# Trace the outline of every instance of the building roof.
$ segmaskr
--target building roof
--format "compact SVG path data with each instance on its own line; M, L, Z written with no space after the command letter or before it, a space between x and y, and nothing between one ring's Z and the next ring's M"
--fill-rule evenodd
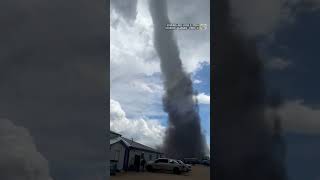
M131 147L135 148L136 149L146 150L149 151L157 153L162 153L160 152L159 151L147 146L134 141L130 140L126 138L122 138L128 143L130 143Z
M157 153L162 154L162 153L152 148L139 143L134 141L120 136L121 137L115 137L117 138L110 139L110 145L114 144L118 142L123 142L126 147L135 149L147 151Z
M120 134L110 130L110 133L120 136L123 136Z

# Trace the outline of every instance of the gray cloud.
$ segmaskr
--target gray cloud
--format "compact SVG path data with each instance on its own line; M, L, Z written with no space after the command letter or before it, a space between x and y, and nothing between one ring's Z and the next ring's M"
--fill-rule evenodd
M292 62L288 60L278 57L275 57L273 58L267 62L266 63L266 67L274 70L283 70L287 68L291 65L292 65Z
M320 0L244 0L240 1L236 0L231 0L232 15L238 22L237 24L239 29L245 34L249 36L262 36L271 35L277 31L280 28L288 24L295 22L296 17L300 12L309 11L315 11L319 10L320 6Z
M137 0L111 0L110 3L112 9L113 9L125 19L131 22L135 20L137 15Z
M305 104L303 100L293 100L291 101L287 101L282 104L281 105L278 110L279 114L282 120L284 130L288 132L295 132L309 134L315 134L319 133L320 125L319 116L320 118L320 109L309 106ZM270 115L271 110L267 109L265 114Z
M210 27L210 0L198 0L196 4L191 0L169 0L168 3L168 14L172 23L200 23L207 24L208 29L204 31L176 31L174 32L177 39L177 42L180 49L180 54L184 67L187 72L192 72L200 68L200 63L206 62L210 62Z
M105 127L107 127L105 112L106 83L109 75L106 71L106 51L107 47L106 32L106 19L108 12L104 1L92 1L88 2L83 0L77 1L73 0L65 1L32 1L23 6L24 2L15 0L13 1L1 1L0 12L11 12L1 17L1 21L6 23L1 27L0 38L4 40L0 42L1 75L0 82L0 114L11 119L16 124L27 128L33 136L38 149L48 160L51 168L52 176L56 179L74 179L78 176L105 176L105 168L106 154L104 150L105 144ZM87 171L79 170L84 167Z
M49 171L47 160L38 152L36 147L30 134L26 128L20 127L15 126L12 122L6 119L0 119L0 147L1 145L0 154L0 179L7 180L26 180L30 179L35 180L53 180L50 176Z
M184 1L178 0L170 0L172 1L168 1L168 14L172 22L177 23L205 23L209 25L210 23L210 1L208 0L200 0L195 3L191 0L182 0ZM183 1L183 6L182 4Z
M289 21L293 14L292 15L291 7L288 5L286 0L242 0L244 1L231 0L232 13L233 17L239 22L237 24L239 29L240 29L247 35L252 36L272 34L276 30L278 29L281 23L285 23Z

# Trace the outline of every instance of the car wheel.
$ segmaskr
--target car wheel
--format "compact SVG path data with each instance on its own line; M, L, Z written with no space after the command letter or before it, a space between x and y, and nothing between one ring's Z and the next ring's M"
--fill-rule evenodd
M153 170L152 165L151 167L150 165L146 167L147 171L152 172Z
M173 169L173 173L176 174L180 174L180 172L179 167L178 169L177 167Z

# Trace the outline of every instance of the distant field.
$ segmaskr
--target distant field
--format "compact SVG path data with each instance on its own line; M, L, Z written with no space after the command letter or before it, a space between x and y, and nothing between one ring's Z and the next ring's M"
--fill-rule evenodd
M176 175L171 173L157 172L152 173L150 172L130 172L118 173L114 176L111 176L111 180L164 180L209 180L210 178L210 168L206 166L198 165L194 165L196 166L192 166L192 171L188 173L184 173L180 175Z

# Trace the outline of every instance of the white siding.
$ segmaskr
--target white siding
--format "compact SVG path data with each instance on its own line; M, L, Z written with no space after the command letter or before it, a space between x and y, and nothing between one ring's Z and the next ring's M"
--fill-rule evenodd
M111 147L110 160L116 160L118 161L117 166L118 169L121 170L122 170L124 165L123 162L124 164L125 151L125 147L120 142L113 144Z

